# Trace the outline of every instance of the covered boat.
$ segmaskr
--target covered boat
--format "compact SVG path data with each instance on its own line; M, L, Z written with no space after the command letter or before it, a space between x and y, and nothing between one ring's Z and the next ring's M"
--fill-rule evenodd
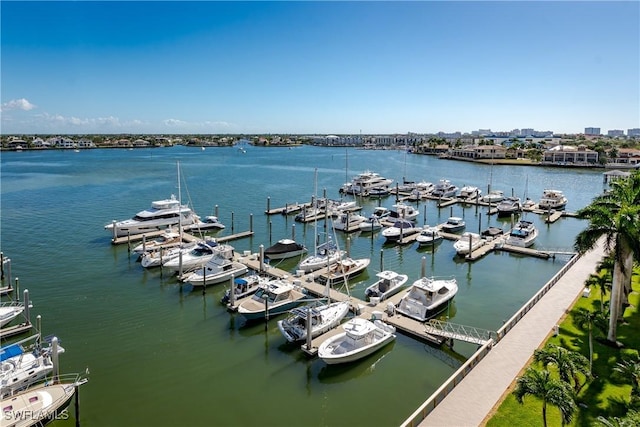
M267 248L264 252L264 257L271 259L285 259L304 254L307 250L305 246L296 242L291 239L281 239L275 244Z

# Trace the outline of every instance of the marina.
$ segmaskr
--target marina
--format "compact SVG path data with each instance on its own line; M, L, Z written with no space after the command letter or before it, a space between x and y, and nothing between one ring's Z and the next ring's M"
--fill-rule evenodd
M396 341L354 364L330 366L314 356L322 341L340 332L340 327L313 339L310 345L288 343L276 328L277 318L251 322L219 302L229 283L195 289L164 269L143 269L128 249L137 237L120 237L116 242L102 227L113 218L128 218L151 200L159 200L175 189L175 160L179 158L193 200L204 205L190 205L198 214L219 206L216 214L227 228L208 235L235 248L234 259L260 271L259 247L267 248L286 236L313 249L316 237L313 222L299 223L290 215L265 214L265 199L270 211L312 199L314 172L318 165L318 186L332 199L344 181L344 148L301 147L286 151L287 159L281 159L283 151L249 146L241 157L231 147L196 152L185 147L128 151L118 150L73 153L57 152L27 152L2 154L3 250L12 255L12 274L48 304L36 308L46 321L45 329L64 336L66 348L75 349L60 360L65 371L91 370L92 381L83 386L82 422L89 425L169 425L179 423L192 425L225 424L241 425L272 424L312 417L311 425L399 425L429 397L477 349L478 343L456 340L453 349L442 345L446 338L426 330L423 323L392 311L405 292L400 292L376 304L365 300L365 289L376 280L376 272L390 270L409 275L409 284L422 275L455 276L461 289L438 320L485 330L495 330L566 263L566 257L541 258L521 250L528 249L537 253L571 252L571 241L583 224L565 215L552 224L544 222L543 214L522 212L541 232L532 248L511 249L495 238L493 248L472 262L457 255L449 236L436 246L420 245L415 241L387 244L379 231L335 233L336 244L355 258L370 258L370 264L362 274L348 281L348 292L342 287L331 288L331 300L352 299L350 318L370 319L377 315L396 329ZM434 182L444 175L458 185L489 172L483 165L453 162L425 156L404 156L402 152L380 153L353 150L350 154L351 175L371 169L398 181L406 157L415 170L430 170L423 178ZM493 184L507 190L508 184L528 176L532 195L549 186L552 179L569 199L567 210L574 211L587 204L603 184L601 174L591 171L561 171L508 166L493 169ZM442 224L451 216L463 217L468 231L494 226L508 232L511 218L502 219L486 214L490 207L475 203L457 203L439 209L436 201L426 198L412 204L419 212L418 226ZM267 262L265 271L305 288L310 296L323 296L327 287L315 280L319 272L296 274L301 257ZM221 409L231 407L240 395L269 407L285 394L297 408L285 420L260 413L230 413ZM380 387L402 390L391 411L372 412L368 405L346 404L354 393L371 390L371 398ZM176 402L162 390L171 382L183 408L200 408L215 402L215 415L196 410L174 415L169 408ZM396 202L394 196L372 199L352 195L366 217L379 205L390 207ZM75 218L89 218L69 240L54 239ZM121 354L146 366L124 393L119 385L140 369L122 360ZM211 167L224 167L227 173L212 186L202 178ZM104 410L103 403L125 399L131 403L116 415ZM46 229L48 233L25 233L28 224ZM46 185L34 176L36 170L51 176ZM64 207L46 201L49 196L66 201ZM117 194L118 203L104 204L104 198ZM329 231L319 216L317 230ZM166 370L178 357L181 366ZM228 385L213 389L210 384L223 382ZM43 216L41 205L52 210ZM316 405L319 398L325 399L326 405ZM241 387L251 381L252 390Z

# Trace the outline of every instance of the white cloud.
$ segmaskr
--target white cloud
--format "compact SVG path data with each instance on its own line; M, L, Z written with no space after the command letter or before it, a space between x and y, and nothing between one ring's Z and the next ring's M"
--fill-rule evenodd
M15 99L2 104L0 108L1 111L18 110L28 111L37 107L24 98L20 99Z
M186 121L184 121L176 119L167 119L162 122L167 126L171 126L173 127L180 126L184 126L188 124Z

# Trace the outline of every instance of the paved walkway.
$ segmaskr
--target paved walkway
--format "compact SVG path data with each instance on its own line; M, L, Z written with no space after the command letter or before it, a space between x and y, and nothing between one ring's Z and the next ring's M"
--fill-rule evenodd
M523 368L527 365L535 350L541 346L566 312L581 294L586 280L604 256L604 248L600 245L580 258L541 299L472 370L419 425L423 427L440 426L454 427L480 426Z

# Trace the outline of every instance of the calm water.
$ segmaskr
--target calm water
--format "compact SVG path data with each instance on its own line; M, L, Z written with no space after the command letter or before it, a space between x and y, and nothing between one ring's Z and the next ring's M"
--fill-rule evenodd
M293 149L248 147L245 155L235 148L199 149L179 147L157 149L23 152L1 153L1 250L12 259L12 276L19 277L21 289L28 288L34 304L33 315L42 315L44 335L56 334L67 351L60 359L63 372L91 371L89 383L81 388L81 422L88 426L258 425L397 425L404 420L475 350L475 346L456 342L454 352L444 352L400 334L394 345L351 366L326 366L322 361L307 358L296 346L286 345L273 319L269 324L246 324L242 317L228 313L219 303L224 285L210 286L205 295L156 270L144 270L124 246L112 246L104 225L114 219L124 219L177 191L176 162L180 161L183 176L182 197L202 216L217 212L227 227L220 235L247 230L253 214L254 237L232 242L237 251L255 251L295 232L295 239L313 247L314 227L293 222L293 217L263 215L270 196L272 209L289 203L309 201L315 190L314 177L316 168L318 194L338 199L338 187L355 174L370 169L390 178L433 181L446 177L459 186L473 184L485 189L491 178L493 188L538 200L544 188L561 188L569 198L568 210L575 212L603 190L602 171L503 166L493 167L407 154L400 151L365 151L301 146ZM471 264L456 259L452 242L444 241L434 251L418 249L416 244L400 247L383 245L384 239L378 234L352 234L349 242L352 256L373 258L368 272L349 285L353 294L361 297L381 267L407 273L412 281L420 278L421 258L425 257L428 275L455 275L461 288L449 313L454 322L495 330L561 268L565 260L542 260L497 252ZM438 210L433 202L422 202L420 222L441 223L452 214L465 217L469 231L490 225L509 228L509 222L485 216L486 209L458 206ZM586 224L575 219L564 219L546 226L537 215L528 214L541 230L535 248L570 250L575 236ZM378 201L360 200L367 215ZM295 271L296 259L279 264L279 268ZM384 207L393 204L392 197L379 201ZM337 234L341 246L346 248L345 234ZM72 419L56 425L73 425Z

